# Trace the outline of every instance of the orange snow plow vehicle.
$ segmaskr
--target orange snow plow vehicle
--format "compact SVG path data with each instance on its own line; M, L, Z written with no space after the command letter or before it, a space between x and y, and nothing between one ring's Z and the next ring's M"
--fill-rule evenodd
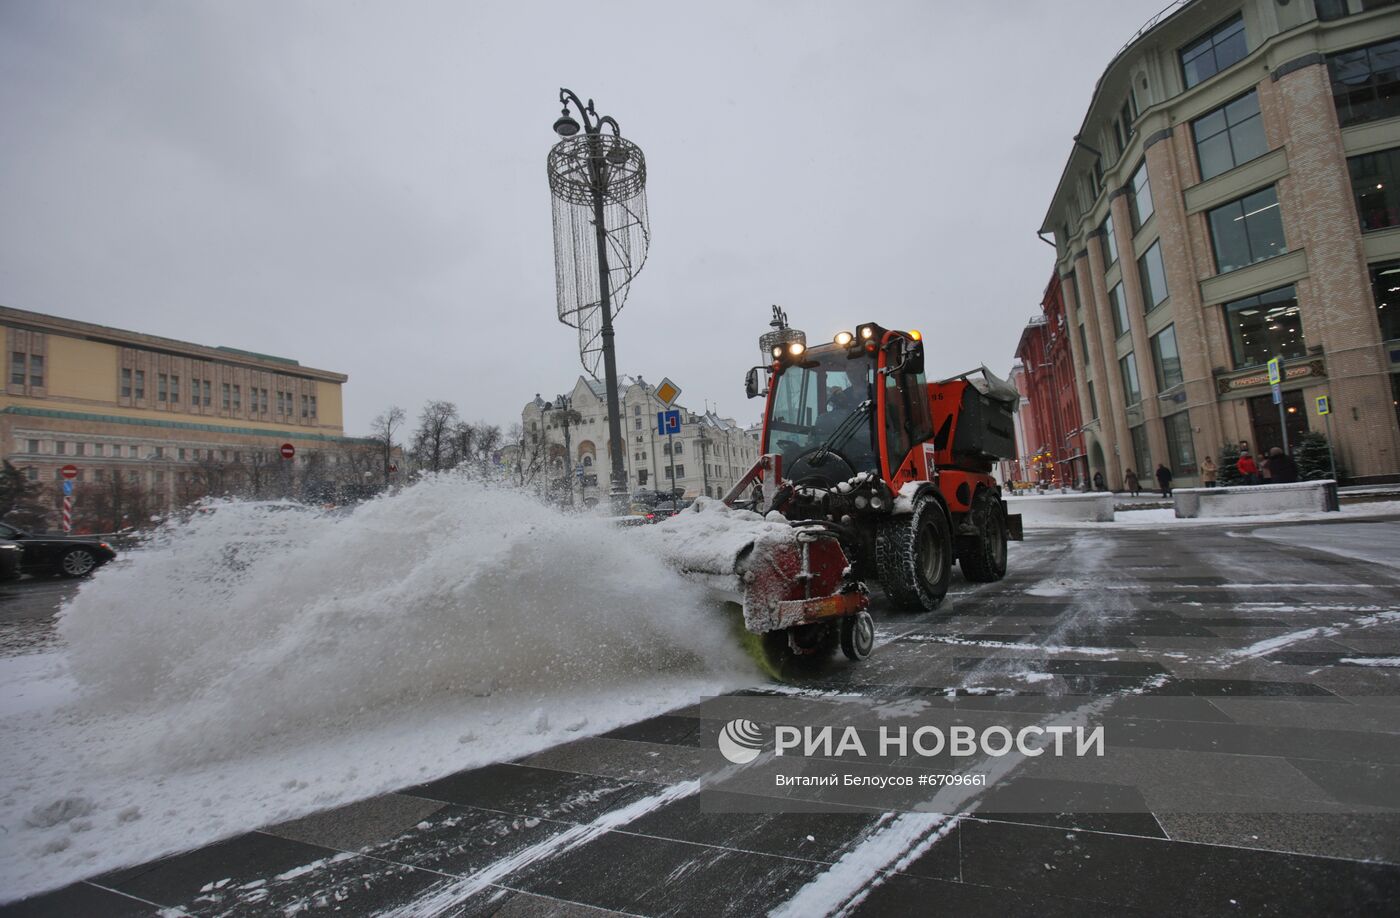
M969 581L997 581L1005 575L1008 539L1021 539L1020 516L1009 514L992 471L994 460L1013 455L1012 413L1020 394L983 368L933 383L926 382L922 336L869 323L838 333L831 343L807 347L803 333L789 327L775 307L774 331L761 339L771 362L748 371L747 396L766 398L760 458L723 500L729 508L746 509L751 538L741 527L712 522L709 542L697 527L690 545L671 553L681 568L742 603L748 632L785 638L790 651L800 656L831 651L837 643L855 661L869 655L874 639L866 581L877 581L895 608L935 610L946 595L955 559Z

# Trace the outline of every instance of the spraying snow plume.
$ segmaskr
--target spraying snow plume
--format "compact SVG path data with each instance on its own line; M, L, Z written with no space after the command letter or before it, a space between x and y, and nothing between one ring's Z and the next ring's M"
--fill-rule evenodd
M45 655L51 702L0 705L6 738L0 768L8 777L0 801L0 825L10 833L0 857L0 886L6 899L108 868L483 763L520 756L584 732L595 733L752 680L755 674L730 636L731 622L654 555L643 540L602 520L563 516L518 493L443 475L340 516L287 504L222 502L161 533L151 546L100 572L62 613L59 628L66 649Z

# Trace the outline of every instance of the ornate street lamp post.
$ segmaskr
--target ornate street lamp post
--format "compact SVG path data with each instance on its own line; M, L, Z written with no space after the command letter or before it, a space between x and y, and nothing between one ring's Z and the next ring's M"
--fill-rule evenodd
M579 330L580 356L586 370L596 378L599 359L603 366L608 416L612 498L615 513L625 513L628 491L618 390L613 321L624 302L629 284L642 267L650 241L645 196L646 164L640 148L621 137L617 122L611 116L598 116L591 98L585 106L571 90L560 88L561 115L553 125L561 139L549 152L548 171L553 202L556 280L559 320ZM571 105L583 123L569 113Z

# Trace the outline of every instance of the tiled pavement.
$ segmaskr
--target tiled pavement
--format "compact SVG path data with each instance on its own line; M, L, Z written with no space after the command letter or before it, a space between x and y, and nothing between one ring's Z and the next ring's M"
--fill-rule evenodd
M1380 664L1400 655L1400 573L1282 541L1252 539L1244 529L1191 528L1159 532L1040 532L1015 553L1013 574L1001 584L972 588L955 576L955 596L938 615L880 614L881 646L861 666L835 661L794 687L765 687L718 698L513 762L477 769L93 879L0 910L3 915L297 914L304 912L422 915L762 915L815 883L841 879L823 908L848 907L852 913L1081 914L1380 914L1400 903L1400 668ZM733 716L768 724L853 725L866 737L882 725L1031 723L1087 710L1105 727L1108 753L1101 758L1028 758L990 787L967 793L957 820L927 816L927 828L896 844L895 798L858 790L771 790L772 773L906 773L976 769L947 757L761 758L748 769L727 768L714 743L719 730Z

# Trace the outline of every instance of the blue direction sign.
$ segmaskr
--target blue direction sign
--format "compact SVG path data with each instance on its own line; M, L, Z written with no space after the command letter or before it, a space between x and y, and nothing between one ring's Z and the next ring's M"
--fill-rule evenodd
M1277 383L1273 383L1271 387L1272 402L1276 405L1281 404L1282 399L1281 392L1281 386Z
M678 434L681 429L681 418L679 409L673 409L657 412L657 421L658 433L664 436Z
M64 480L62 483L62 491L64 495L72 495L74 488L74 483L70 480Z

